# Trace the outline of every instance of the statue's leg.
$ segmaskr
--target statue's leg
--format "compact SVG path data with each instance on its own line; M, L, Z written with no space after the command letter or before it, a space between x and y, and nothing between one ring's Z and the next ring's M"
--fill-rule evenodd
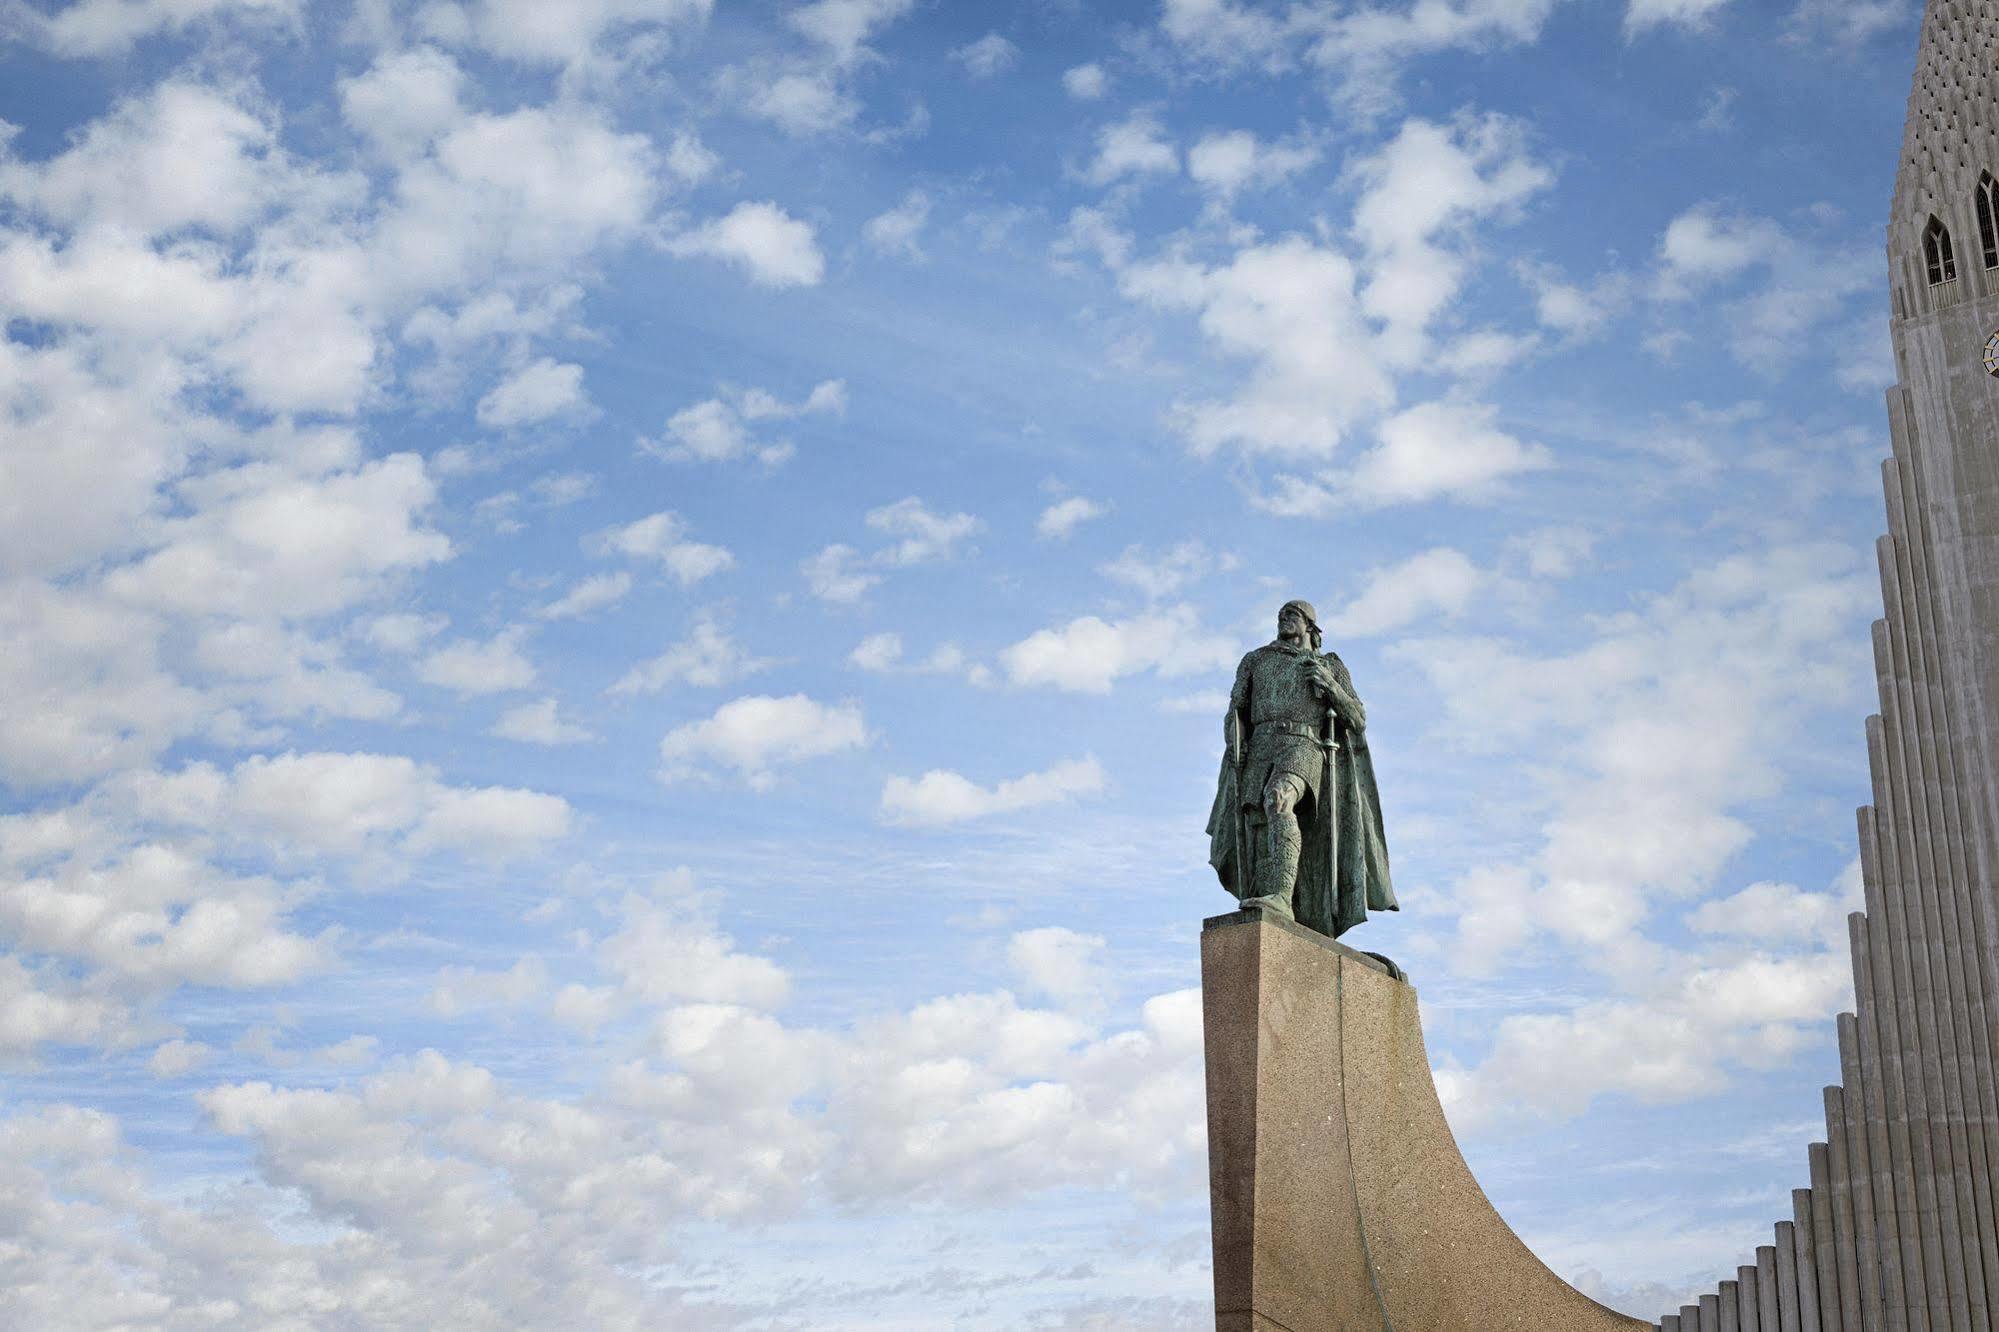
M1277 771L1271 775L1263 794L1265 838L1256 862L1256 896L1252 903L1294 917L1293 897L1302 846L1302 836L1296 813L1297 802L1305 795L1305 783L1293 774Z

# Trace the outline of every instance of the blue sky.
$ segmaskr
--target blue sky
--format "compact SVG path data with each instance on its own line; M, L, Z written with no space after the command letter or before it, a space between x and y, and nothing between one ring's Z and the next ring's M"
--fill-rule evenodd
M1399 5L809 3L735 8L698 0L0 2L0 392L8 466L0 471L0 1057L0 1321L40 1327L1190 1328L1210 1325L1196 934L1225 907L1202 845L1228 678L1289 596L1309 597L1367 704L1402 909L1352 936L1412 972L1437 1077L1466 1156L1500 1210L1549 1264L1599 1298L1649 1316L1735 1268L1788 1210L1836 1063L1830 1015L1851 1003L1843 915L1859 905L1851 810L1863 801L1887 341L1881 239L1915 40L1907 3L1487 0Z

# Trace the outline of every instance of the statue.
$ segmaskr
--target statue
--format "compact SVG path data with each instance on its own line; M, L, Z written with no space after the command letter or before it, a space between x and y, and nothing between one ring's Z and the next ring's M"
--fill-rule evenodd
M1210 859L1223 885L1247 906L1279 914L1333 938L1365 919L1369 910L1399 910L1392 888L1376 780L1364 735L1365 711L1337 654L1320 652L1321 634L1312 605L1295 599L1280 608L1276 640L1245 655L1237 669L1224 728L1226 747L1209 821Z

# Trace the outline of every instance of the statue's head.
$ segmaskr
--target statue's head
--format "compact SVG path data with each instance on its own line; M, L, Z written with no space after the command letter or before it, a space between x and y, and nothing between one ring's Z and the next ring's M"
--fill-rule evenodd
M1313 650L1319 650L1322 640L1322 634L1316 619L1316 611L1310 603L1301 599L1295 599L1284 603L1278 614L1278 635L1280 639L1303 641L1308 639Z

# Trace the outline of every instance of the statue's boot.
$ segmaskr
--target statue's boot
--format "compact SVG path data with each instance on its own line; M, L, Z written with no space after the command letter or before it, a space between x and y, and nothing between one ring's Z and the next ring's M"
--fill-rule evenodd
M1294 812L1266 810L1267 819L1264 840L1264 854L1258 858L1255 868L1255 896L1243 904L1274 911L1294 920L1293 897L1303 842L1299 824Z

